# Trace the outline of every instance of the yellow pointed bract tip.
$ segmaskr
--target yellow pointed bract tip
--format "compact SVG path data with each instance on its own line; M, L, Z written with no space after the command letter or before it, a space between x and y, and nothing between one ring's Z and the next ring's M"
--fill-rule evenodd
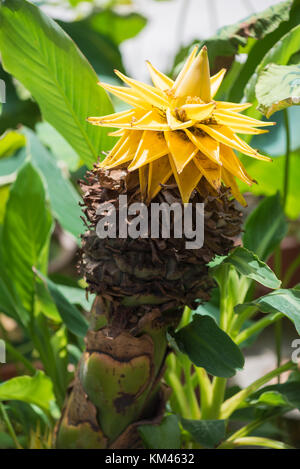
M211 101L211 92L210 75L208 58L206 45L204 46L196 57L191 64L185 75L182 79L175 93L175 97L179 98L183 98L189 96L196 97L200 98L203 102L207 103Z
M236 134L260 134L268 130L258 128L276 124L272 122L263 122L240 113L250 107L251 103L236 103L217 101L213 100L219 89L227 70L223 69L211 77L206 45L200 51L195 45L175 81L158 70L148 60L146 63L154 86L139 82L115 70L116 74L127 86L117 86L99 82L99 85L131 106L129 110L98 117L90 117L86 119L93 125L117 129L108 134L119 139L99 167L108 169L122 166L137 174L140 185L141 199L149 203L157 194L165 183L173 176L184 204L188 202L194 189L200 188L202 178L208 182L214 193L219 191L222 183L229 188L234 198L243 205L247 204L238 189L236 178L249 185L255 182L247 173L234 150L254 158L270 162L268 157L260 154Z

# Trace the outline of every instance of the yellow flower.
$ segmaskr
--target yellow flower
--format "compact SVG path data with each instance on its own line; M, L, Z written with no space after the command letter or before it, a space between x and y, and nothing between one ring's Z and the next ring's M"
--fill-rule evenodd
M154 87L126 77L117 70L116 75L130 87L122 87L99 83L102 87L132 106L130 110L101 117L91 117L87 120L95 125L118 128L112 135L121 137L100 166L107 169L126 164L129 171L139 171L139 179L142 199L148 202L160 191L161 187L173 174L179 189L183 203L188 202L192 192L197 186L203 176L215 190L219 191L222 182L231 189L232 194L240 203L245 204L244 198L239 192L235 177L250 185L254 182L247 174L233 149L257 159L270 160L268 157L261 155L235 134L259 134L267 131L255 127L275 124L259 121L239 113L252 105L247 103L238 104L213 100L221 84L226 70L222 69L211 78L206 46L202 48L198 55L196 46L185 63L175 82L147 62Z

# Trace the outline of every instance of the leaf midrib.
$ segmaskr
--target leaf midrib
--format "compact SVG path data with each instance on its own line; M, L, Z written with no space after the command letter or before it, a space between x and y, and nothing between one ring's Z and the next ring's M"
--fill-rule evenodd
M97 158L97 154L92 145L86 131L81 123L64 91L55 74L45 59L45 56L41 52L39 48L37 48L35 42L34 44L30 43L26 39L27 47L35 50L37 55L40 60L39 65L41 65L46 74L48 73L48 77L51 76L52 78L52 82L58 91L60 96L65 104L68 110L71 117L80 131L88 148L91 152L92 156L96 159ZM19 28L15 28L12 24L11 27L19 38L19 40L24 41L23 36L19 32ZM71 41L73 46L77 47L73 42L71 38L60 28L60 33L65 34L70 41ZM31 54L25 53L31 62L32 60ZM71 145L75 150L78 153L77 149L73 147L72 142ZM52 43L50 40L52 51ZM85 60L84 55L82 60ZM27 30L28 32L28 27L26 24ZM82 52L78 49L79 53ZM17 47L19 46L15 43ZM94 70L91 68L92 72ZM83 155L79 155L80 157Z

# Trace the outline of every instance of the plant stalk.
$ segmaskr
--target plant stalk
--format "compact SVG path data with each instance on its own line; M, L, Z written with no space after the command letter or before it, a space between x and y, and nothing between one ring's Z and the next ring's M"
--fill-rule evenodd
M18 440L16 434L8 416L8 415L3 404L0 401L0 412L7 427L9 433L15 445L16 449L23 449Z
M254 392L273 378L276 377L285 371L289 370L296 367L296 366L291 360L283 365L275 369L268 373L264 376L255 381L244 389L225 401L222 406L220 414L222 418L226 419L239 407L242 402Z

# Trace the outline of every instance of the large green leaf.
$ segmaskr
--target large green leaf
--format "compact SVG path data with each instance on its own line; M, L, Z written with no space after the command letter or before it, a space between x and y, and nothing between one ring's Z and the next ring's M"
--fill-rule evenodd
M292 55L299 51L300 35L300 25L298 25L286 34L267 52L251 77L245 88L245 92L244 95L246 100L251 102L255 101L255 89L259 75L267 65L271 63L275 63L281 65L287 65L289 60Z
M261 312L266 313L274 313L279 312L286 316L293 322L298 333L300 336L300 290L295 288L293 289L280 289L272 292L251 302L236 306L235 310L238 314L244 309L252 305L257 307Z
M251 146L258 149L261 152L272 157L272 158L279 157L285 153L286 149L286 129L284 115L283 113L275 113L272 117L272 121L276 122L276 125L272 126L267 133L253 136L251 140ZM300 116L300 107L298 106L288 107L287 111L289 120L290 136L290 150L293 152L300 148L300 136L298 123ZM269 173L270 166L268 163L262 165ZM261 184L253 184L249 190L256 189L253 186L259 186ZM253 161L253 159L247 158L248 162ZM257 163L262 163L258 160L256 160Z
M260 73L256 86L256 95L259 105L258 109L269 118L273 113L293 105L300 105L300 65L290 65L286 66L273 64L269 64Z
M183 428L189 432L193 437L196 442L201 444L205 448L213 448L224 439L226 430L225 420L190 420L182 418L181 420Z
M71 37L94 68L98 76L114 76L114 68L124 72L124 68L120 52L117 45L111 41L111 39L93 29L89 19L86 19L78 21L65 23L66 22L59 22L64 31Z
M219 328L215 321L211 317L194 314L191 323L184 327L174 334L174 338L180 350L188 355L191 361L197 366L205 368L207 372L215 376L224 377L230 377L234 375L236 371L242 369L244 365L244 358L239 348L225 332Z
M165 416L161 423L157 425L141 425L137 428L142 439L144 444L147 449L180 449L180 429L178 423L177 417L174 415L168 415L170 416Z
M228 264L234 266L239 273L269 288L275 289L280 287L281 282L267 264L260 260L256 254L243 247L238 247L226 257L217 257L211 262L209 264L212 269L217 269L222 264Z
M32 267L45 271L47 263L48 247L48 242L52 224L52 219L46 204L45 192L42 180L37 172L30 163L26 163L19 172L16 180L11 189L4 220L1 239L1 260L2 266L5 270L8 277L14 285L22 300L24 306L28 311L32 311L33 307L34 287L34 275Z
M24 147L18 150L11 156L7 158L0 159L0 186L4 186L11 183L15 180L16 174L23 165L26 159L26 151Z
M242 98L244 94L244 90L249 80L254 73L257 66L268 52L280 39L283 36L299 23L300 17L300 0L295 0L292 2L286 2L276 5L277 8L281 9L281 24L276 23L276 27L273 31L269 31L267 35L262 39L256 40L249 40L246 48L240 48L238 52L247 54L245 62L241 65L239 74L232 82L228 84L229 93L226 93L226 99L231 102L239 102ZM286 3L286 11L284 11L284 3ZM289 20L286 19L289 14Z
M111 9L106 9L90 17L90 23L94 30L110 38L114 43L118 44L137 35L145 26L148 20L143 16L137 13L122 14L122 15Z
M35 404L47 413L51 413L55 399L51 380L42 371L38 371L34 377L25 376L17 377L0 384L0 401L15 400L19 400L31 404Z
M58 289L62 294L70 303L79 305L80 306L87 311L90 311L91 308L95 297L95 295L89 293L88 299L87 300L86 290L81 288L72 287L72 286L63 285L55 284Z
M107 131L90 125L85 121L88 116L108 114L112 111L112 106L105 92L97 84L98 79L96 74L70 38L54 21L46 16L40 9L24 0L6 0L1 4L0 13L0 48L4 68L22 82L40 105L44 118L60 132L77 152L82 159L90 166L95 162L101 150L108 149L110 145L109 140L106 136Z
M282 190L283 178L285 163L285 157L284 155L274 159L272 164L260 161L254 161L253 159L247 162L247 170L253 178L261 182L258 184L254 184L250 189L252 193L259 196L262 195L273 196L275 191ZM299 183L300 177L300 164L299 166L300 151L290 154L290 170L289 189L287 198L286 213L289 218L296 219L300 213L300 187ZM240 184L241 191L249 191L249 187L244 184ZM297 108L289 108L293 110Z
M5 184L0 186L0 226L3 222L3 221L5 214L7 201L9 197L9 184ZM1 178L0 176L0 180L1 182Z
M260 41L267 35L274 31L284 21L288 21L290 10L294 0L288 0L272 6L261 12L251 15L235 24L223 27L218 31L216 35L211 38L201 41L200 45L207 45L209 57L212 68L220 68L223 66L228 67L233 59L233 56L237 53L240 46L245 47L249 38L254 38ZM187 50L190 46L187 48L182 49L175 59L176 65L183 60L187 54ZM193 41L193 44L200 41Z
M54 282L47 278L37 271L36 273L43 282L48 289L54 303L64 323L69 330L76 335L83 338L86 334L88 328L88 324L86 320L79 310L75 306L69 302L65 296L63 295Z
M285 237L288 228L283 211L279 192L273 196L265 198L251 213L247 219L245 225L245 229L243 237L243 243L245 247L256 254L261 260L266 260L280 242Z
M48 147L55 158L61 162L63 161L69 170L70 171L76 171L80 163L80 160L78 155L70 145L56 129L47 122L44 121L39 123L35 126L35 131L40 141L47 147Z
M11 317L21 324L26 325L29 320L29 313L25 310L12 282L7 278L6 272L2 269L0 269L0 311Z
M58 220L62 227L73 235L79 244L79 235L84 231L84 225L81 218L82 212L79 203L81 199L78 193L69 181L63 174L56 159L51 154L41 143L31 129L24 128L23 132L26 137L27 142L26 151L33 164L42 174L48 197L50 202L53 215Z

